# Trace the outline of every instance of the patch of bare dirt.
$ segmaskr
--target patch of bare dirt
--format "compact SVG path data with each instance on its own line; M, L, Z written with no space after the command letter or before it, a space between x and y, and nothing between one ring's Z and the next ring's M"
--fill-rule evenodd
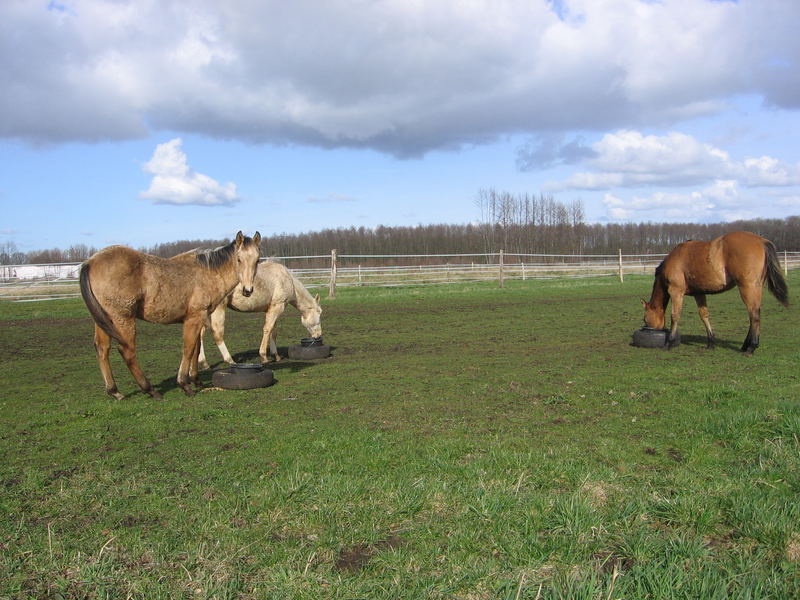
M795 563L800 562L800 533L793 533L786 544L785 555L787 561Z
M592 506L597 508L605 506L609 502L609 497L613 494L615 490L614 486L602 481L597 481L595 482L587 482L582 486L581 490L586 497L588 501Z
M615 570L618 572L624 572L629 570L635 565L635 560L630 557L624 557L611 550L602 550L597 552L593 555L593 559L596 561L597 569L600 573L607 574L612 574Z
M667 454L670 458L676 462L681 463L686 461L684 456L681 452L674 448L671 447L667 449Z
M400 537L396 535L391 535L385 539L371 544L362 543L343 548L339 552L335 562L335 566L337 570L345 572L356 572L364 568L366 565L377 552L387 549L394 549L399 547L404 544L404 540Z

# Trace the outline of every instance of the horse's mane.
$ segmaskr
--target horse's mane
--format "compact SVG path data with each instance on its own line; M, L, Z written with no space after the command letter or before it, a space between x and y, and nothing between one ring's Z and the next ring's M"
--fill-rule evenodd
M230 243L214 249L199 249L194 251L197 261L202 265L209 268L217 268L227 263L231 258L235 252L235 240Z
M662 274L664 265L664 261L663 261L656 267L655 272L655 276L656 278L660 278Z

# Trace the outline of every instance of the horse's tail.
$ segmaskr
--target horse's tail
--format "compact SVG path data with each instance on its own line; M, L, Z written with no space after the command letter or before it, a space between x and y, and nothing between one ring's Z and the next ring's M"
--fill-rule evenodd
M770 241L765 242L766 253L765 260L766 278L769 290L778 301L785 306L789 306L788 287L781 271L781 267L774 244Z
M121 340L121 336L112 321L105 309L102 307L92 291L89 275L90 266L88 262L84 262L81 267L79 277L81 294L88 309L94 320L101 329L112 338L118 342Z

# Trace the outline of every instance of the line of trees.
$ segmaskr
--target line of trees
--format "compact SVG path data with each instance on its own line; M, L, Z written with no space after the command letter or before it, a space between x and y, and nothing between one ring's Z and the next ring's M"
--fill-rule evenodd
M297 234L279 234L265 237L262 246L266 256L329 256L332 248L340 254L373 255L400 254L476 254L498 252L529 254L615 254L620 248L624 254L666 253L677 244L688 239L711 239L728 231L741 230L752 231L773 241L779 250L800 250L800 215L779 219L762 219L710 224L681 223L586 224L584 208L580 201L562 203L550 195L513 194L485 188L478 193L475 201L480 217L476 222L461 225L445 224L369 228L361 227L337 228ZM97 250L81 243L65 250L53 249L21 253L12 242L5 242L0 248L0 264L33 264L83 261ZM219 246L230 240L186 240L167 242L139 249L165 258L193 248Z
M82 244L78 244L71 246L65 250L57 248L31 251L26 253L19 250L14 241L7 241L0 245L0 264L10 265L11 264L44 264L81 262L98 250L93 247Z

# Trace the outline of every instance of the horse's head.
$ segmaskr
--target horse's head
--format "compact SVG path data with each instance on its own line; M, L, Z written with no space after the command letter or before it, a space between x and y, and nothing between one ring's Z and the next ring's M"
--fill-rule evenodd
M643 299L641 300L645 311L644 316L644 322L647 327L658 329L663 329L665 326L665 309L662 307L657 307Z
M304 310L301 314L301 322L308 332L311 337L318 338L322 336L322 329L320 320L322 311L319 293L314 298L314 305L310 309Z
M242 285L242 294L247 297L251 295L253 291L254 280L258 263L260 256L260 245L261 237L259 232L256 232L253 238L245 237L240 230L236 235L235 246L236 266L239 283Z

